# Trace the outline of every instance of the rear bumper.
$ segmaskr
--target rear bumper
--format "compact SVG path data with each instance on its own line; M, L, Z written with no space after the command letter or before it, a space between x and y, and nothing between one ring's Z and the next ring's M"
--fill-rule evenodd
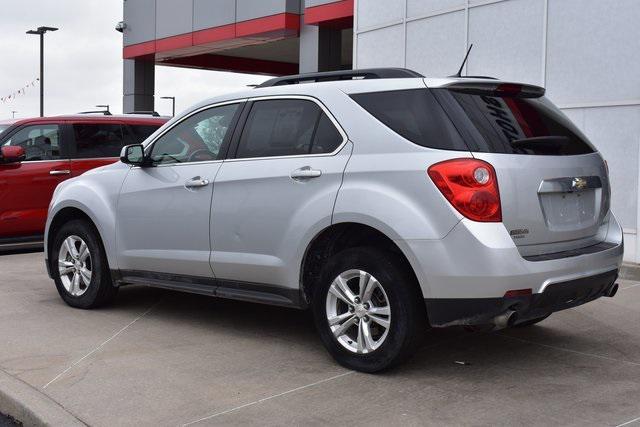
M618 276L618 268L598 275L557 283L547 286L543 292L527 296L494 298L475 298L467 299L463 298L447 299L425 299L429 319L432 326L440 327L456 325L485 325L492 324L496 316L502 315L509 310L515 311L517 315L515 324L529 320L543 317L558 311L578 306L594 300L607 294L615 282Z
M548 301L537 313L539 302L559 297L556 290L569 285L582 286L594 277L606 276L620 268L623 254L623 231L612 214L610 215L605 232L604 244L593 249L576 255L570 252L563 256L555 256L544 259L529 260L522 256L502 223L480 223L463 219L445 238L437 240L405 240L397 242L409 260L416 274L429 310L429 316L433 325L458 324L476 324L511 305L511 301L504 301L505 292L512 290L530 289L533 296L531 301L520 301L521 305L531 306L531 314L556 311L568 307L561 301L559 306L548 309ZM597 294L581 299L582 303L601 296Z

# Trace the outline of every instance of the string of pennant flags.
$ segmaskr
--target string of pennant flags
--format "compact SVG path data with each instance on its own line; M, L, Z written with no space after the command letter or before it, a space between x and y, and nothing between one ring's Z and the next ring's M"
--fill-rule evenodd
M12 93L6 96L0 97L0 102L5 103L9 102L16 99L17 96L25 94L27 89L34 86L39 83L40 78L36 78L29 83L18 89Z

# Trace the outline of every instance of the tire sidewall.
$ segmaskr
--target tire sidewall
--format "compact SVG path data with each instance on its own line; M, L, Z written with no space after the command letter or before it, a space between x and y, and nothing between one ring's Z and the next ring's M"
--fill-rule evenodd
M375 372L392 366L403 357L411 339L411 334L414 329L412 322L420 323L416 318L419 314L416 309L415 299L420 298L415 291L414 279L400 268L400 264L393 255L373 248L357 248L346 250L332 257L323 270L320 283L315 289L312 305L316 327L325 346L331 355L344 366L364 372ZM391 310L391 324L386 339L378 349L366 354L356 354L343 347L334 336L328 324L326 312L326 302L330 285L337 276L343 272L352 269L359 269L365 271L375 277L386 292Z
M71 306L79 308L88 308L92 307L98 298L100 287L103 281L104 271L106 266L104 254L101 244L98 239L95 231L86 222L79 220L73 220L61 227L56 234L53 243L50 260L50 266L53 278L58 292L64 301ZM66 290L61 280L58 268L58 259L60 250L63 243L66 238L73 235L77 236L86 242L91 258L92 276L90 284L86 292L79 296L73 296Z

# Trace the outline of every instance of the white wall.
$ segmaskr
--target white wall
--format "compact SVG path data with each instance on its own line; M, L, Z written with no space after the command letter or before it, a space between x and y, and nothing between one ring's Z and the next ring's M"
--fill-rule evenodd
M639 199L640 155L640 13L640 0L356 0L356 13L354 25L354 67L395 66L410 68L429 76L447 76L456 72L469 44L475 44L466 69L469 75L486 75L545 86L549 97L586 133L608 161L612 183L612 208L625 230L625 261L640 262L640 235L636 232L640 222Z

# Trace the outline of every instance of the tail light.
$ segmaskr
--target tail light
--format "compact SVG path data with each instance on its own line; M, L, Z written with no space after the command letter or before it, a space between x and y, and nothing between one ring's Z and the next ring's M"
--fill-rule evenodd
M487 162L475 159L466 158L449 160L435 164L428 168L428 174L436 186L450 203L463 215L472 220L482 222L502 222L500 199L496 174L494 168Z

